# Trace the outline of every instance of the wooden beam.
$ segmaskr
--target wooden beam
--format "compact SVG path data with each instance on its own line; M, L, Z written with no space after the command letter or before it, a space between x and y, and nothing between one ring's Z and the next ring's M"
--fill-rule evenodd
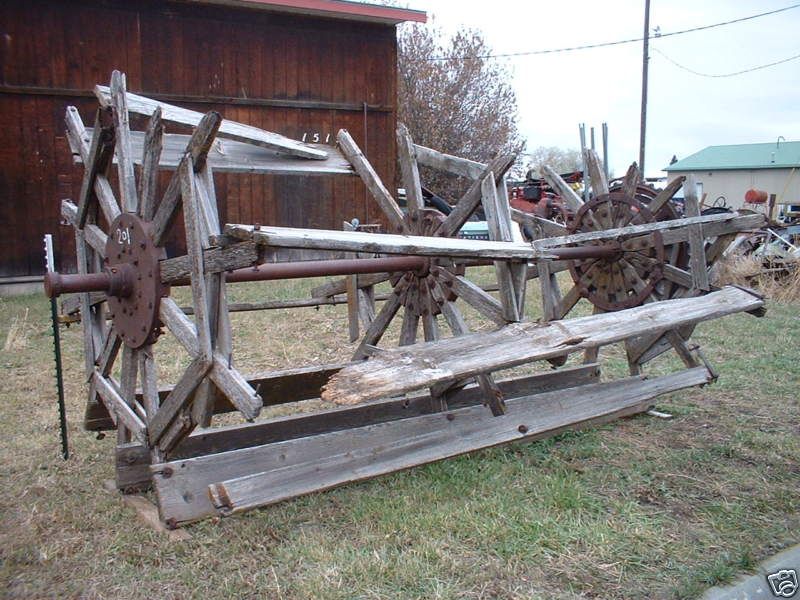
M424 198L423 198L415 147L409 132L404 124L399 123L397 127L398 160L401 166L402 178L406 193L406 199L408 208L411 213L424 209Z
M507 442L537 439L572 428L599 423L646 410L655 396L708 382L708 371L701 368L649 380L637 377L511 399L508 403L508 414L502 418L491 418L480 405L405 419L389 424L373 425L215 455L155 465L151 468L161 507L162 516L178 524L217 514L225 515L306 493L320 490Z
M193 156L203 156L211 146L220 126L221 120L219 113L212 111L203 116L190 138L183 157L179 166L173 175L154 216L152 224L153 231L152 235L154 243L159 246L163 245L176 216L177 212L181 205L181 195L182 191L181 172L185 165L189 164L189 168L194 172L194 166L190 161Z
M512 207L510 211L512 219L518 223L532 227L542 233L537 237L543 237L562 236L567 235L567 228L563 225L550 220L539 217L536 215L519 210Z
M487 166L462 197L458 200L450 214L445 219L440 230L444 236L455 236L480 204L482 199L482 187L485 177L492 174L496 183L500 182L516 160L516 156L505 154L493 159Z
M260 245L280 247L391 254L407 254L423 256L444 256L492 259L534 259L541 256L553 256L545 251L536 252L529 244L522 242L498 242L455 238L401 235L343 231L262 226L256 229L252 225L236 224L225 224L224 232L231 237L242 240L252 240Z
M221 125L219 135L221 137L268 148L290 155L308 159L323 160L327 158L327 153L322 150L277 134L237 122L227 120ZM157 108L161 108L163 120L193 127L198 125L203 117L201 113L162 102L128 92L126 99L128 110L133 113L148 116L152 115ZM108 106L110 102L110 91L108 87L97 85L95 89L95 94L102 106Z
M95 126L92 133L90 146L88 151L87 160L84 164L84 173L77 207L76 226L82 228L86 225L92 204L98 201L95 186L98 174L107 176L110 164L113 158L115 145L114 128L108 123L104 123L103 113L103 109L98 109L96 116Z
M140 201L139 214L145 221L151 221L155 215L156 205L156 197L158 186L158 173L163 145L164 127L161 116L161 109L157 108L149 120L147 129L144 136L141 149L136 147L131 139L132 150L135 156L140 155L142 159L141 163L142 167L139 185L139 195ZM133 139L133 132L130 132Z
M435 169L474 180L479 178L486 168L485 164L478 162L444 153L427 147L414 144L415 153L419 164Z
M402 211L395 200L363 153L347 130L341 129L337 135L339 147L356 172L360 177L388 220L393 231L409 233Z
M705 292L710 289L705 250L705 238L701 224L689 225L688 232L690 259L690 270L692 275L694 287ZM685 213L687 217L700 217L699 199L697 195L696 182L694 175L688 175L684 187L684 193Z
M323 392L322 399L341 404L352 404L430 386L442 382L454 380L599 347L651 332L670 329L739 312L755 310L763 306L763 299L739 288L728 287L701 297L660 302L629 309L546 324L526 323L511 324L496 331L448 339L431 346L418 345L397 350L387 350L365 363L349 366L333 376Z
M133 409L128 405L114 385L97 370L95 370L92 379L98 393L109 411L115 415L118 421L122 423L132 434L134 437L142 443L147 443L147 431L145 425Z
M330 156L324 160L312 160L291 156L269 149L229 139L223 139L218 136L208 154L208 161L215 172L278 175L324 176L331 175L352 176L356 175L351 164L345 159L340 150L332 146L319 144L306 144L325 152ZM163 146L158 166L160 170L177 170L191 136L186 134L168 133L163 135ZM140 166L146 142L146 132L131 131L131 144L134 151L134 163ZM85 130L90 137L94 133L91 127Z
M502 326L507 324L503 306L498 300L473 282L463 277L455 275L443 268L435 267L435 275L441 278L445 286L450 287L457 296L474 308L485 317L497 324Z
M535 240L532 244L534 248L544 249L563 246L569 244L578 244L591 241L608 240L613 240L623 237L630 237L650 233L657 231L665 232L669 230L682 229L690 225L697 224L716 223L730 221L736 218L737 213L724 213L712 215L700 216L634 225L597 231L592 231L556 237L547 238L540 240ZM667 246L667 239L663 243Z
M67 106L65 121L67 128L67 136L74 151L78 152L84 164L89 164L90 144L91 139L87 134L79 113L75 106ZM109 223L114 221L121 211L107 177L97 171L94 182L94 191L103 214Z
M253 266L259 262L259 255L258 246L253 242L241 242L222 247L213 247L203 250L203 266L206 274L220 273L231 270ZM191 258L187 255L161 260L160 264L161 283L170 284L187 280L191 273Z
M609 193L609 187L602 162L595 150L590 148L585 150L585 154L584 158L589 172L593 193L595 197Z
M124 212L138 212L138 199L132 149L130 137L130 127L126 91L126 79L124 74L114 69L111 76L110 95L110 105L112 109L115 127L115 134L118 181L120 192L120 206Z
M684 176L679 176L665 186L648 205L648 208L653 215L657 214L666 203L671 200L675 193L682 187L686 177Z

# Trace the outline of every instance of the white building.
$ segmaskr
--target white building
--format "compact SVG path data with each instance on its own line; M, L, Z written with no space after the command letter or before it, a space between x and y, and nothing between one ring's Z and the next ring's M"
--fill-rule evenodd
M778 142L715 146L710 146L665 168L668 174L668 182L679 176L693 174L702 190L701 197L705 194L705 206L724 201L731 208L738 209L744 206L746 192L751 189L761 190L775 196L777 206L775 214L785 210L785 205L800 205L800 141L787 142L780 140Z

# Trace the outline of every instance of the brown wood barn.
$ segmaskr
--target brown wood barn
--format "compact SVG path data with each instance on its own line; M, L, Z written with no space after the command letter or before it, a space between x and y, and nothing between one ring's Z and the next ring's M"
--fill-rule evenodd
M69 0L3 0L0 9L0 284L37 279L43 272L42 235L54 232L58 268L74 270L73 233L59 225L59 200L78 196L82 169L73 165L64 133L65 106L77 105L85 122L92 122L97 103L91 91L96 83L107 83L113 68L127 73L128 90L201 111L218 110L226 117L300 139L334 140L339 128L349 129L385 182L395 181L396 74L396 25L403 21L425 21L423 12L337 0ZM379 214L358 178L328 178L216 175L221 214L225 221L339 229L343 219L376 220Z

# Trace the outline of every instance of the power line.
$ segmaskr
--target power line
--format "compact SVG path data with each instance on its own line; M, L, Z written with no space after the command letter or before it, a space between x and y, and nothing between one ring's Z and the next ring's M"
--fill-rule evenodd
M698 76L710 78L721 78L730 77L756 71L795 60L800 59L800 53L783 59L734 72L719 74L709 74L696 71L679 63L657 48L652 47L652 50L663 56L668 61L677 67L688 72Z
M643 41L643 37L625 39L578 46L508 53L475 55L476 56L449 57L445 56L433 57L424 60L430 61L461 60L471 60L493 58L503 58L540 55L576 51L620 45ZM800 2L782 8L721 22L670 32L658 34L652 37L661 38L675 36L719 27L746 21L783 12L800 7Z

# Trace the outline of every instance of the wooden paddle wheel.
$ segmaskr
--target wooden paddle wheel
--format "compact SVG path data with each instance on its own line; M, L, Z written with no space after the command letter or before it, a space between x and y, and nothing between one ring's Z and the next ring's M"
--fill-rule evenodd
M85 166L78 202L63 201L61 214L75 229L79 274L50 274L45 282L48 295L78 294L89 392L85 424L88 430L117 430L117 487L129 491L154 486L162 521L172 527L209 516L224 515L506 442L531 439L645 410L657 395L714 381L715 373L687 339L697 322L743 311L759 313L764 300L752 291L736 288L713 289L707 271L733 234L762 225L763 215L700 215L687 192L687 218L675 218L668 201L681 184L673 184L645 205L631 194L640 177L632 167L621 190L610 193L596 154L588 153L594 198L585 204L556 174L548 174L576 216L564 225L512 210L507 203L505 176L515 157L501 155L484 165L415 145L404 127L398 128L398 149L409 206L405 214L346 130L339 131L337 147L304 144L264 130L183 109L126 92L124 75L114 72L110 87L96 87L100 106L93 128L87 129L74 108L67 109L67 133L75 155ZM242 282L322 276L345 276L319 287L307 304L286 302L286 306L348 303L351 339L359 340L351 362L305 366L248 377L238 370L234 355L227 286ZM220 223L212 172L359 176L385 215L389 234ZM468 178L472 184L447 216L424 205L418 167L420 163ZM175 385L159 386L156 347L168 330L188 355L189 364ZM625 344L632 376L601 382L597 350L614 342ZM283 248L347 253L370 257L283 263L266 262L272 251ZM293 403L315 397L333 403L322 411L259 420L261 406ZM646 362L672 348L685 363L685 369L652 378L641 374ZM459 239L459 230L479 205L486 212L490 241ZM164 246L182 207L187 255L168 257ZM526 314L526 289L530 280L539 281L542 299L541 314ZM561 368L503 378L503 370L543 360ZM496 327L471 334L461 308L467 305ZM496 282L481 286L468 276L472 268L493 266ZM191 286L192 306L183 310L170 296L172 287ZM399 347L379 346L395 317L401 317ZM236 410L244 422L215 427L214 415ZM159 196L156 188L157 169L175 170L168 188ZM594 306L594 315L566 319L584 297ZM146 132L130 131L130 113L150 118ZM515 220L525 223L538 233L532 244L521 240ZM191 135L164 134L164 121L193 128ZM563 292L557 274L566 271L572 284ZM563 366L576 351L584 354L584 362ZM109 172L115 160L119 185L113 189ZM374 287L387 280L392 288L381 297Z

